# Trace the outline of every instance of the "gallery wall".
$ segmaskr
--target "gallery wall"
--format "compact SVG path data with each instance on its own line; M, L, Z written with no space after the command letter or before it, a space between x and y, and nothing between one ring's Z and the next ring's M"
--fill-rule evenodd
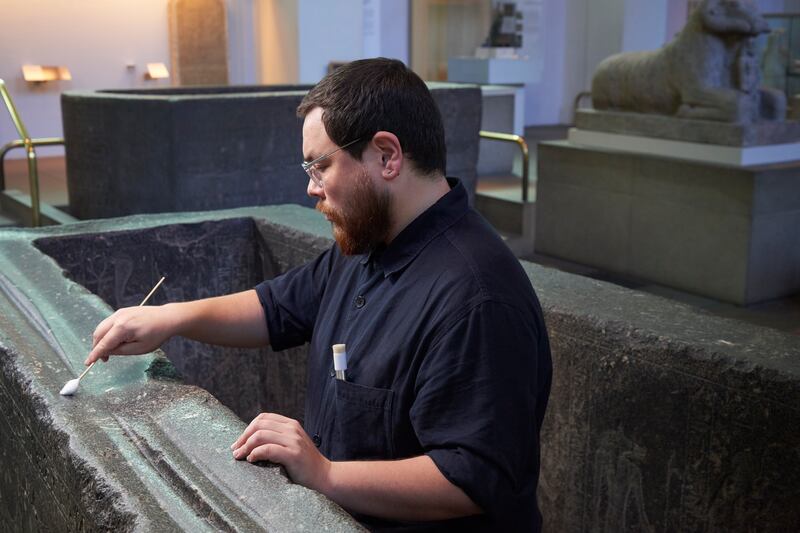
M45 0L3 0L3 22L0 34L0 78L4 79L31 137L62 137L59 96L63 90L168 85L169 81L144 81L145 63L161 62L169 65L169 52L167 18L167 0L82 0L78 2ZM67 66L71 72L72 80L32 84L23 80L21 68L23 64L54 65ZM0 144L16 138L17 134L5 109L0 107ZM45 154L59 152L60 148L43 148L37 151ZM21 150L12 154L21 158Z
M170 60L167 0L2 0L3 25L0 35L0 78L5 81L32 137L62 137L59 94L67 90L169 86L171 80L144 80L145 63L161 62L171 69ZM224 0L228 21L229 75L231 84L276 83L314 83L324 75L330 61L343 61L378 55L398 58L408 63L408 0ZM34 84L23 81L21 68L22 64L63 65L70 69L72 80ZM4 109L0 109L0 145L19 137ZM59 147L42 147L36 151L43 156L64 153ZM23 151L14 151L8 157L24 157Z
M269 84L293 84L299 81L298 66L298 12L296 0L257 0L256 7L256 43L260 74L260 83Z
M71 90L170 86L170 80L145 80L146 64L160 62L170 68L168 13L168 0L0 0L3 21L0 33L0 78L5 81L31 137L62 137L60 92ZM257 83L256 52L254 48L253 0L224 0L228 21L229 72L231 83ZM73 80L30 84L23 79L21 67L25 64L67 66ZM19 137L5 108L0 108L0 145ZM64 152L61 147L41 147L36 152L42 155L57 155ZM22 150L9 153L9 158L25 157Z
M7 84L32 137L61 137L59 96L62 91L76 89L151 87L169 85L169 80L149 81L144 79L145 63L162 62L169 66L168 0L2 0L3 25L0 34L0 76ZM230 83L315 83L325 74L329 62L381 55L410 61L409 0L225 0L228 17ZM619 51L658 48L679 31L686 19L687 0L526 0L527 4L540 6L535 52L543 64L541 82L526 86L525 125L565 124L571 122L573 99L578 92L588 89L594 69L603 58ZM73 80L36 84L22 80L22 64L61 65L69 67ZM757 0L763 12L800 12L800 0ZM0 145L18 136L5 110L0 110ZM42 155L60 154L60 148L41 148ZM12 157L24 156L19 150Z

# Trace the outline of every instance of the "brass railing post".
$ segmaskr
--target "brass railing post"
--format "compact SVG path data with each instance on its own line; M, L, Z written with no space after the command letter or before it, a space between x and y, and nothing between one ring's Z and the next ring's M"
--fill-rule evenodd
M9 112L26 151L31 201L31 212L32 224L35 228L41 225L39 190L37 163L34 145L15 107L4 81L0 78L0 93Z
M5 190L5 166L4 168L6 154L15 148L25 148L26 146L23 140L13 140L0 148L0 191ZM31 144L34 146L64 145L64 138L38 138L36 139L31 139Z
M523 159L522 164L522 202L528 202L529 176L529 151L527 143L523 137L515 134L493 132L481 130L479 133L480 138L504 142L512 142L517 144L521 150Z

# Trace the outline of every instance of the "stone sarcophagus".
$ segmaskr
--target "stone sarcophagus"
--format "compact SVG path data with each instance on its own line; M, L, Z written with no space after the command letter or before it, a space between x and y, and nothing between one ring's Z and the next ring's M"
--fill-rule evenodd
M281 352L219 349L175 339L152 355L114 359L91 370L74 397L60 397L57 391L81 371L95 325L118 306L137 305L160 275L168 278L151 301L156 304L240 291L312 258L330 244L329 227L318 212L297 206L271 206L204 213L145 215L32 230L0 231L0 470L0 522L14 530L217 531L349 531L361 528L343 510L317 493L290 482L280 468L233 461L229 447L255 413L268 410L302 418L306 364L304 348ZM542 433L541 506L548 531L749 531L754 523L765 530L792 530L800 520L800 433L796 430L800 416L800 337L702 314L686 306L619 287L523 262L545 310L554 356L553 389Z
M307 176L302 169L302 120L296 116L296 108L310 87L306 85L272 86L189 87L146 90L73 91L64 93L61 100L66 156L68 194L71 214L80 219L104 218L141 213L178 212L293 203L313 207L316 202L306 195ZM448 175L460 177L472 197L475 191L481 115L481 94L478 86L432 83L428 85L441 111L445 129Z
M305 349L270 355L269 350L224 350L177 339L164 346L170 361L160 352L144 357L118 358L92 368L74 397L58 396L61 385L81 373L94 326L114 308L138 304L155 274L168 278L151 300L155 304L247 289L259 280L308 259L328 241L295 229L285 231L245 210L213 221L191 216L164 225L157 220L130 219L120 224L81 224L41 232L11 231L0 236L0 459L0 523L13 530L114 531L360 531L360 525L324 496L289 482L277 466L255 466L233 460L229 447L255 413L269 409L302 418L305 372ZM291 228L292 216L286 213L284 222Z

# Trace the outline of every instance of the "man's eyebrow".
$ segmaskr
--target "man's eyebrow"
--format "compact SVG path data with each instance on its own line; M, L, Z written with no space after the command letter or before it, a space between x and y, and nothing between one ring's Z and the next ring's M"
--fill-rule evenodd
M314 149L311 149L309 153L308 154L304 154L304 159L303 161L307 163L312 161L319 157Z

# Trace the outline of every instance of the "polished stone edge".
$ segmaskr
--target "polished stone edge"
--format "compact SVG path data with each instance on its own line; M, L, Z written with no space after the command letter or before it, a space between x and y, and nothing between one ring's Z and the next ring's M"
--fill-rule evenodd
M705 163L735 166L745 166L766 165L791 162L800 160L800 142L785 144L775 144L759 146L739 147L697 143L630 135L585 130L570 128L567 139L573 144L584 147L638 154Z
M83 89L71 90L62 92L62 98L75 99L114 100L126 100L135 99L174 102L184 100L225 100L257 97L262 98L266 96L283 97L287 95L305 95L314 84L297 84L296 86L290 85L278 85L210 86L203 86L176 88L133 89L129 90L103 89L91 90ZM478 85L471 83L427 81L426 85L431 91L468 88L473 87L477 89Z
M663 115L613 111L602 111L590 109L578 109L575 114L575 127L581 130L594 131L644 137L651 139L665 139L685 142L736 147L744 147L795 143L800 142L800 121L788 121L762 122L750 124L735 124L703 120L685 119Z

